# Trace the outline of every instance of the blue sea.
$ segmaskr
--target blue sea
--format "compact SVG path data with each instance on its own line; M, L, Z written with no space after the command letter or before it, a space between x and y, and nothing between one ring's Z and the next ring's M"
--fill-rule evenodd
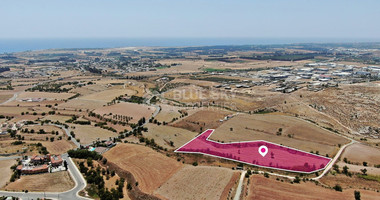
M332 43L355 42L379 42L379 40L365 39L322 39L314 38L316 39L304 38L256 38L96 38L89 39L71 38L65 39L0 39L0 54L7 53L27 51L47 49L78 48L105 48L128 47L139 47L143 46L156 47L167 47L190 46L200 46L223 45L252 45L275 44L307 43Z

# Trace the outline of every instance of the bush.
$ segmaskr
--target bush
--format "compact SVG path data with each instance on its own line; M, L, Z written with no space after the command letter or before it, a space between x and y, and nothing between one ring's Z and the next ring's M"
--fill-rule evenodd
M296 183L300 183L301 179L297 176L296 176L293 182Z
M337 184L332 188L335 189L337 191L343 192L342 191L342 187L338 184Z
M360 191L354 191L355 200L360 200L361 198Z
M70 157L75 158L79 158L84 159L91 158L95 160L98 160L102 158L102 156L93 151L91 152L86 149L79 149L77 150L69 150L68 153Z

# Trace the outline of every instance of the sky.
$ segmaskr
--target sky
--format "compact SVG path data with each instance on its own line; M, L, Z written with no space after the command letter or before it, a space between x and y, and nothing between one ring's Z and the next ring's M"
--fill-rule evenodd
M376 0L228 0L58 0L0 0L0 39L41 38L371 38L380 39L380 28L379 24L380 16L380 1Z

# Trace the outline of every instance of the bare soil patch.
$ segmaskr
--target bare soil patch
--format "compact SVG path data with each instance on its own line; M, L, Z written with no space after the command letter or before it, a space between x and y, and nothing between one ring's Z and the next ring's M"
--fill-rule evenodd
M128 144L119 144L107 152L103 155L108 161L113 163L118 166L122 169L128 171L133 174L133 175L139 183L139 188L144 192L151 194L160 186L164 183L183 166L182 163L178 162L175 160L159 153L149 148L140 145Z
M19 100L27 98L45 98L48 100L58 100L67 99L72 96L76 94L72 93L58 93L40 92L24 92L18 95L17 100Z
M362 165L364 161L365 162L372 166L375 165L379 165L380 163L380 149L378 148L368 146L363 144L357 143L355 143L355 144L348 146L344 151L341 157L342 159L346 157L348 161Z
M195 137L197 134L196 132L192 132L188 130L183 129L170 126L168 126L160 125L160 126L153 124L150 123L145 126L148 128L148 132L143 132L143 135L148 138L151 139L153 138L157 144L164 147L169 149L174 148L178 148L180 147ZM170 146L170 141L172 141L174 146Z
M217 110L209 109L211 110L204 109L184 118L176 123L172 124L173 127L176 127L186 129L195 132L201 132L207 129L214 129L218 127L223 123L218 120L224 119L227 115L232 114L232 112L228 111L221 110Z
M196 200L201 199L214 199L216 200L221 199L224 190L231 180L234 173L238 173L230 169L215 167L197 166L199 167L187 166L179 171L175 174L155 192L168 199L192 199Z
M17 163L16 160L2 160L4 161L0 161L0 172L1 170L0 177L0 188L1 188L6 185L9 181L10 180L12 173L12 169L11 171L10 167Z
M74 131L75 135L76 138L79 139L81 144L87 145L99 139L99 140L103 140L108 139L111 137L116 137L118 134L108 130L100 128L101 127L95 127L91 125L86 125L70 124L70 127L74 126L76 128L71 130Z
M33 175L29 175L23 176L19 179L5 187L5 189L13 191L20 191L25 190L39 192L63 192L71 189L75 186L74 182L67 171L60 172L52 173L48 173Z
M253 175L250 179L250 183L248 186L248 195L243 197L246 199L269 200L290 199L297 200L312 199L316 200L325 199L340 199L344 200L349 199L354 199L354 189L343 189L343 192L338 192L334 190L315 185L314 183L309 182L297 184L291 184L288 182L281 182L276 180L272 178L266 178L261 175ZM378 199L379 193L372 191L360 190L362 199Z

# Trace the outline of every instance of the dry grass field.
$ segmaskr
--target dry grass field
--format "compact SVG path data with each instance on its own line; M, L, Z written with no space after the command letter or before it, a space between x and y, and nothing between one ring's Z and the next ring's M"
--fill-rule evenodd
M216 167L196 166L198 167L190 166L186 166L180 170L175 174L155 192L167 199L186 199L190 200L192 199L197 200L201 199L216 200L222 199L222 194L229 182L235 182L237 177L232 175L235 173L240 174L230 169Z
M286 97L283 94L279 93L270 92L268 88L265 89L261 88L258 91L257 88L242 89L238 89L234 88L230 91L222 89L217 89L213 88L209 89L194 85L189 85L176 88L163 93L163 97L172 100L178 101L184 103L188 105L198 105L202 102L203 105L211 105L219 107L227 107L233 110L253 111L257 109L268 108L276 107L278 105L284 103Z
M342 185L343 190L353 188L353 189L370 188L375 190L375 191L379 190L380 192L380 182L367 180L360 178L355 175L352 175L352 177L347 176L343 174L340 174L334 175L329 174L320 179L320 182L331 187L335 186L338 182L341 187ZM380 193L377 193L378 196L380 196Z
M90 94L79 98L80 99L85 100L100 101L109 102L115 98L121 95L126 95L131 96L135 94L136 94L136 92L132 90L128 89L110 89Z
M11 94L0 94L0 103L2 103L6 101L12 97L14 96Z
M176 148L178 148L186 143L195 137L197 134L196 132L192 132L188 130L177 128L170 126L166 126L160 125L160 126L153 124L149 123L145 126L148 128L148 132L143 132L143 135L147 138L151 139L153 138L157 144L165 148L171 149ZM170 141L172 141L174 146L170 146Z
M75 186L74 182L67 171L60 172L52 173L48 173L33 175L21 176L21 178L10 184L4 188L11 191L20 191L25 190L39 192L63 192L71 189Z
M266 61L246 60L246 62L236 62L232 63L222 62L207 61L201 60L195 60L173 59L168 60L160 60L159 63L164 64L180 63L183 65L174 66L170 68L166 68L157 70L157 72L152 72L155 73L182 73L197 72L202 71L206 68L225 69L239 69L260 68L272 68L280 66L288 66L305 63L305 61L290 62L288 61Z
M351 145L345 149L341 157L342 158L347 158L348 161L362 165L363 162L366 162L371 166L380 164L380 149L378 148L368 146L363 144L357 143L352 145Z
M166 122L172 122L170 121L174 118L179 118L181 115L182 114L177 111L184 109L183 108L175 106L166 105L164 104L160 104L161 109L159 113L155 118L156 119L161 122L165 121Z
M16 160L2 160L4 161L0 161L0 172L1 170L0 177L0 188L4 187L9 181L11 177L12 173L12 169L11 171L10 167L17 163Z
M207 81L197 80L187 79L187 77L178 77L180 78L176 78L169 83L189 83L193 85L201 86L210 87L218 85L219 84L215 82Z
M21 128L25 129L26 127L29 131L31 130L35 130L33 131L37 132L41 129L46 130L44 131L49 133L53 131L58 131L60 134L63 133L62 129L61 129L58 127L51 125L44 124L43 126L39 125L26 125Z
M59 122L63 123L67 120L71 119L71 117L70 116L54 115L48 115L44 117L43 120L51 120L53 122L59 121Z
M58 93L40 92L22 92L17 98L16 100L19 100L27 98L45 98L48 100L63 100L67 99L72 96L76 94L72 93Z
M54 154L58 155L62 154L67 153L68 150L76 148L76 146L70 141L65 140L67 139L63 139L61 140L57 140L53 142L41 142L44 147L46 147L50 154Z
M305 103L325 107L321 111L333 117L338 120L343 124L355 130L356 131L366 133L365 129L367 126L378 127L378 123L380 119L378 114L380 111L380 90L379 83L360 83L362 84L343 85L338 88L332 88L316 93L304 93L302 98L299 99Z
M0 113L5 116L12 116L19 115L23 112L31 112L30 109L29 109L25 107L7 106L0 106Z
M207 129L214 129L218 127L223 123L218 120L224 119L227 115L232 114L232 112L224 110L212 109L204 109L199 111L172 124L173 127L176 127L186 129L195 132L201 132Z
M80 143L86 145L91 143L99 139L100 140L105 140L110 138L111 137L116 137L118 134L111 131L90 125L86 125L70 124L70 127L74 127L76 128L71 130L74 131L76 138L76 139L80 139Z
M16 140L12 140L6 139L8 140L1 140L0 143L0 154L8 154L22 152L24 151L22 150L28 148L27 144L17 145L10 144Z
M151 194L160 186L165 183L168 179L180 169L183 165L175 160L159 153L147 147L139 145L129 144L119 144L107 152L103 155L108 161L113 163L119 166L124 170L130 171L139 183L139 187L143 192Z
M83 100L85 99L73 99L65 103L59 104L58 107L60 109L78 109L87 110L87 109L91 110L102 107L108 103L105 101ZM61 111L60 111L61 113L63 112Z
M358 165L343 163L345 162L339 161L341 162L337 162L337 164L341 170L345 166L346 166L350 169L348 169L350 172L361 173L361 169L365 169L368 171L365 173L372 175L380 175L380 168L372 167L365 167L362 165Z
M297 118L284 115L274 114L256 114L252 115L244 114L240 114L223 123L215 132L211 137L211 139L227 142L242 141L263 140L295 148L309 152L311 151L315 152L319 150L319 154L324 155L329 154L330 157L336 153L338 149L338 144L342 145L349 142L349 140L323 129L311 123L301 120ZM276 135L280 128L282 129L281 135Z
M343 200L350 199L354 199L354 189L343 189L343 192L338 192L332 189L329 189L318 186L313 183L309 182L297 184L291 184L288 182L282 182L278 181L273 178L266 178L261 175L253 175L250 179L250 183L248 186L248 195L244 196L244 199L267 200L286 200L284 199L300 200L309 199L313 200L330 199ZM374 200L379 198L379 193L372 191L360 190L362 199Z
M132 117L134 118L129 122L136 123L143 117L148 120L151 116L155 109L154 107L145 105L143 104L139 104L124 102L123 102L109 106L102 107L95 110L93 111L96 113L102 115L107 115L111 113L114 115L120 115Z

